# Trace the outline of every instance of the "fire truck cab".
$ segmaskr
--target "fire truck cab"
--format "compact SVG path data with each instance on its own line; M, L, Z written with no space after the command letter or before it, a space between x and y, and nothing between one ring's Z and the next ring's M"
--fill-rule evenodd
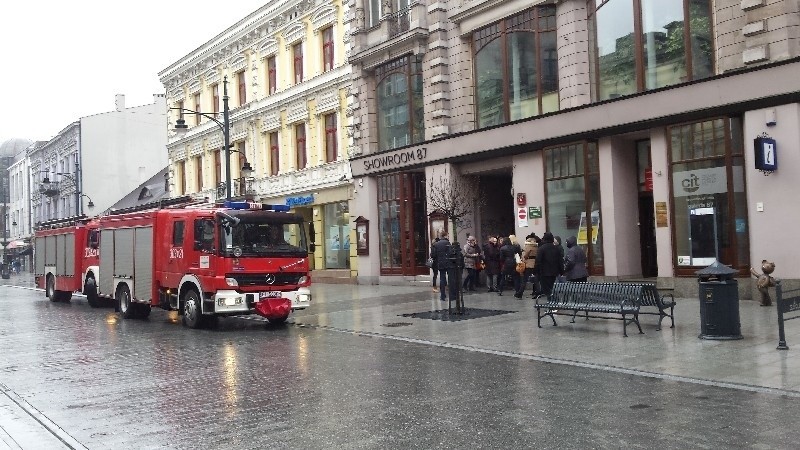
M287 206L227 201L224 205L195 204L191 202L154 209L115 212L99 219L99 270L98 295L113 299L121 316L126 319L148 317L152 307L178 311L185 326L197 328L220 316L259 314L275 324L287 320L291 310L308 308L311 300L308 252L315 245L308 243L304 221L301 216L289 213ZM310 233L313 237L313 223Z

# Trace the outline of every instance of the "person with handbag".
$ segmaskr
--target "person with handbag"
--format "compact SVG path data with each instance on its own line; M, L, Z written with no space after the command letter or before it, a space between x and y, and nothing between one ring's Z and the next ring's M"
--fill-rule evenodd
M515 298L521 298L521 274L517 270L517 263L521 261L521 256L517 250L518 246L514 246L510 238L504 238L500 251L501 260L503 264L503 269L500 276L500 280L497 291L499 296L502 296L502 292L505 287L507 278L511 277L515 292Z
M530 280L532 284L532 295L535 297L538 291L536 281L534 274L536 263L536 257L538 249L538 245L533 234L526 236L522 257L525 264L525 271L523 277L524 277L522 282L523 290L528 280Z
M463 282L463 286L464 291L475 291L475 287L477 274L477 266L480 262L481 254L481 249L477 244L475 236L469 236L467 242L464 246L464 266L467 272L467 275Z

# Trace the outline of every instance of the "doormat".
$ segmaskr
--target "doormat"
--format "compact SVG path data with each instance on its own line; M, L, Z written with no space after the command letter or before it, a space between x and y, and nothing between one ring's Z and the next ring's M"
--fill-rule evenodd
M454 322L493 316L507 314L516 312L517 311L498 310L474 308L464 308L464 313L459 315L454 307L450 313L447 309L413 313L402 314L399 316L406 317L436 320L449 321Z

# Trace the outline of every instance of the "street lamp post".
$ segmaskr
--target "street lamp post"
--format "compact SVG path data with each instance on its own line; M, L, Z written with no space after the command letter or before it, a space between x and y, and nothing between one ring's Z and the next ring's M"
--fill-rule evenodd
M80 199L85 196L89 201L87 206L90 210L94 207L94 203L89 196L81 192L79 181L80 179L79 164L76 160L75 165L75 173L66 173L56 172L55 174L66 178L72 181L75 189L75 209L76 215L81 215L83 208ZM59 185L55 189L51 189L52 183L46 175L41 184L40 191L46 195L56 196L60 192ZM51 192L55 194L47 194Z
M206 113L185 108L178 108L172 107L168 109L198 114L214 122L222 130L223 134L226 168L225 172L226 178L226 200L231 200L232 196L231 187L231 170L230 159L231 153L241 153L237 150L232 150L230 143L230 128L229 105L229 100L227 88L227 75L223 79L223 121L221 122L213 115ZM182 115L176 121L174 130L179 133L184 133L189 130ZM252 169L249 163L246 161L241 169L242 176L246 178L252 174Z

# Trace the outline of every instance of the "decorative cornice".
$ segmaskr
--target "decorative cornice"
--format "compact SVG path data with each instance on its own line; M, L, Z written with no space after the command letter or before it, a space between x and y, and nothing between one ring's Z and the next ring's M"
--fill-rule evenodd
M283 33L285 41L285 45L286 49L289 49L299 41L305 40L306 36L306 27L305 23L301 23L297 22L299 23L294 23L287 26Z
M312 27L314 34L317 35L320 29L329 25L335 22L338 10L338 8L334 6L328 6L320 9L312 15L311 19Z
M287 126L294 123L303 121L307 121L309 117L309 113L307 100L304 98L290 104L287 109Z

